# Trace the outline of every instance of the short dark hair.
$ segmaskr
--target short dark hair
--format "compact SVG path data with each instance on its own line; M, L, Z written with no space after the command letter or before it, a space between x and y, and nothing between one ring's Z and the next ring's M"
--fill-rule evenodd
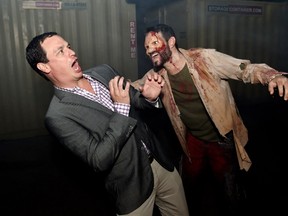
M178 47L176 35L172 27L168 25L164 24L156 24L156 25L149 27L146 28L146 34L150 32L154 32L158 33L161 32L165 40L168 41L171 37L175 37L176 41L175 42L175 46L178 51Z
M59 35L55 32L46 32L44 33L43 33L34 37L30 42L26 48L26 59L29 64L34 71L35 71L41 76L48 80L48 79L44 74L42 71L37 68L37 64L41 62L43 63L47 63L50 61L47 59L47 55L46 53L43 49L41 45L44 41L46 38L51 37L55 35Z

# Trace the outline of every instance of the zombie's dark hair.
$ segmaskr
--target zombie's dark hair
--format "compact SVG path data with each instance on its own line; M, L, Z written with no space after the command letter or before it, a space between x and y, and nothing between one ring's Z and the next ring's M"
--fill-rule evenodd
M26 59L29 64L34 71L35 71L41 76L48 80L48 79L41 70L38 69L37 66L38 63L48 63L49 61L47 58L46 52L43 49L41 45L44 41L46 38L51 37L55 35L59 35L55 32L47 32L43 33L34 37L30 42L26 48Z
M178 47L176 35L173 29L169 26L165 24L157 24L157 25L146 28L146 34L150 32L154 32L157 33L161 32L165 40L168 42L168 41L171 37L175 37L176 38L175 45L175 46L178 51Z

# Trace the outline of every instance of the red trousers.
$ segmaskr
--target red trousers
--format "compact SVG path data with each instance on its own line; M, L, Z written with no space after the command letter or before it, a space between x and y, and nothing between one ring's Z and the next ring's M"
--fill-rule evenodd
M211 171L212 171L214 176L218 181L223 182L225 174L230 171L231 159L232 154L231 153L231 146L229 147L221 145L217 142L208 142L200 140L196 138L189 133L187 133L187 149L190 155L190 159L185 156L182 162L182 173L186 180L190 180L190 184L196 180L197 180L204 168L208 168L205 166L210 166Z
M207 202L216 206L217 206L221 216L223 210L223 215L238 215L237 205L240 200L246 197L246 193L240 182L238 182L237 172L239 167L235 148L233 140L233 136L220 142L207 142L199 140L189 133L187 136L187 149L189 152L191 159L190 161L185 155L182 160L182 178L187 201L190 208L191 215L203 215L202 211L210 206Z

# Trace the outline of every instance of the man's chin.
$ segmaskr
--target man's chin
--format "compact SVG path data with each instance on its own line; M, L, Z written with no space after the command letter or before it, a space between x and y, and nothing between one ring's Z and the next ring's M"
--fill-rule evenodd
M157 65L157 64L153 66L154 71L157 72L164 67L161 66L163 65Z

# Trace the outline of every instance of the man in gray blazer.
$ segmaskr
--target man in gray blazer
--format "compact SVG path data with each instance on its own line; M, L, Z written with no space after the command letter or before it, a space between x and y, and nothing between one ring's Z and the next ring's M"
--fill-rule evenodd
M31 67L38 73L54 85L55 91L45 118L46 127L63 145L93 168L97 172L105 172L105 186L115 203L117 215L131 215L152 216L154 204L158 205L161 215L189 216L181 178L171 161L165 153L165 148L162 143L158 141L154 134L150 131L141 115L141 109L154 108L158 106L158 101L149 101L150 97L155 99L155 95L149 95L147 89L151 88L158 89L159 94L164 83L156 76L146 82L140 92L131 87L129 82L125 83L123 78L112 68L107 65L100 65L83 72L78 62L77 56L71 48L70 44L55 32L47 32L34 37L26 48L26 58Z

